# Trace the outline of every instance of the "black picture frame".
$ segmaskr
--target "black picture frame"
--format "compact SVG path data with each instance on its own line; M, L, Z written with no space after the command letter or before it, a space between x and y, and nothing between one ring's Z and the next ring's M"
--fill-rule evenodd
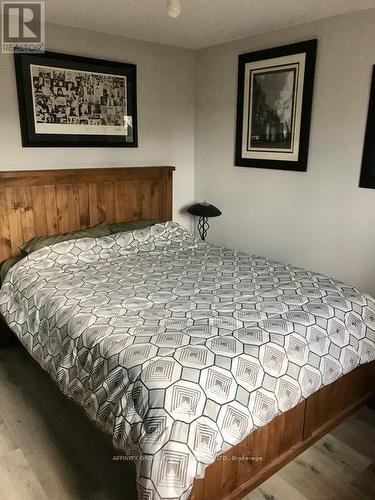
M298 171L307 171L307 165L312 104L317 44L317 38L301 42L239 55L238 64L238 79L235 160L235 166ZM290 151L282 151L283 143L278 151L270 146L262 148L252 145L252 139L267 142L263 135L251 135L250 123L253 119L250 111L254 98L257 83L251 85L260 74L263 78L267 74L287 72L293 70L281 69L283 65L282 61L292 61L293 57L287 56L294 56L303 60L304 70L303 65L295 62L298 78L294 75L293 86L293 100L290 107L291 113L297 109L294 100L298 105L298 121L295 120L293 132L291 127L287 130L287 122L282 123L278 116L280 129L280 123L282 127L280 145L284 138L286 143L290 142L290 147L293 154L293 159L289 160L280 159L282 153L290 153ZM248 118L244 128L244 101L246 97L248 108L247 114ZM249 82L247 98L245 92L245 78ZM272 62L266 62L278 58L282 58L272 66ZM247 139L245 154L243 148L245 136ZM297 85L303 79L303 86L301 94L301 87ZM270 117L274 110L268 107ZM245 69L257 66L261 69ZM271 139L267 137L268 144L271 144ZM285 68L290 64L285 62ZM275 137L280 134L273 133ZM292 136L294 141L292 146ZM250 76L246 76L247 72Z
M14 55L22 143L22 147L138 147L137 101L137 70L135 64L104 60L53 52L42 53L22 53ZM33 82L36 77L31 74L31 65L44 67L47 73L51 70L60 70L65 77L70 72L75 75L75 83L62 80L61 84L65 93L66 87L70 84L69 90L72 101L67 102L76 103L81 97L87 92L87 84L80 85L84 74L90 73L98 75L101 83L94 87L108 94L108 90L103 91L103 86L107 89L112 84L114 89L119 89L122 83L122 88L116 93L110 91L110 95L104 104L104 97L100 94L92 98L93 104L96 98L100 100L100 105L90 104L84 117L80 116L76 119L75 108L71 117L57 119L62 120L71 120L66 125L64 134L56 132L60 127L55 127L54 133L49 133L50 125L56 125L46 120L56 120L56 114L50 113L51 101L49 97L51 83L48 78L45 84L42 76L40 85L45 86L42 103L46 102L45 123L37 122L34 113L34 97L38 97L35 90L39 83ZM87 118L87 130L93 125L98 127L98 131L82 133L78 129ZM63 117L66 112L67 104L58 110ZM109 132L103 130L109 123L111 127ZM75 129L74 133L69 133L68 127ZM121 114L126 108L126 113L120 121ZM43 133L35 127L43 128ZM93 112L91 106L97 106ZM97 120L88 119L96 116ZM103 126L102 116L106 122ZM94 85L90 90L93 94ZM116 114L115 119L110 115Z
M373 68L369 103L366 128L364 144L360 177L359 187L375 189L375 64Z

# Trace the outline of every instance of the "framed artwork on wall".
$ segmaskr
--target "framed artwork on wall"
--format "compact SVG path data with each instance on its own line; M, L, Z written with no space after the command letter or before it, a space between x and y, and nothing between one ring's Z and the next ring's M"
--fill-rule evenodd
M15 54L15 63L22 142L23 147L137 147L136 65L50 52L32 54L28 53Z
M361 170L359 187L368 188L375 188L375 64L373 67L371 88L365 136Z
M303 171L307 171L307 163L312 102L317 40L314 39L290 45L239 55L235 164L237 166Z

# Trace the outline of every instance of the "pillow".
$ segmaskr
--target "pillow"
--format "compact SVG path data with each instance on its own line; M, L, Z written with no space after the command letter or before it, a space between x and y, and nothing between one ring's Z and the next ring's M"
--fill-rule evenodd
M137 221L125 222L108 224L111 232L112 234L120 232L135 231L133 230L142 229L156 224L161 221L156 221L150 220L148 221Z
M103 222L95 226L85 229L59 235L55 235L38 237L32 239L20 246L19 248L21 256L24 257L35 251L44 247L65 241L73 239L88 238L95 238L112 234L109 227L105 222Z
M0 264L0 286L1 288L3 282L4 282L6 275L12 266L13 266L23 258L20 256L15 256L5 261Z

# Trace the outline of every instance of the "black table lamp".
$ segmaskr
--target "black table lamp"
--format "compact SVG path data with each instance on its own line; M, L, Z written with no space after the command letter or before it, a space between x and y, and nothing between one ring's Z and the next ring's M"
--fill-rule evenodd
M221 215L223 213L216 207L206 202L198 203L193 205L186 210L190 213L195 216L199 216L198 229L201 239L205 240L209 228L208 217L216 217Z

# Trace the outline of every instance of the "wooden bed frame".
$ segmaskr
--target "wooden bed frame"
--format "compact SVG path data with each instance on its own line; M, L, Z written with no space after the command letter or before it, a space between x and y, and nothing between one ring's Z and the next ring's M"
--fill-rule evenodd
M0 262L17 254L19 245L35 236L63 233L85 228L101 222L118 222L136 220L157 220L164 221L172 219L172 176L174 167L124 168L0 172ZM195 480L190 500L240 499L329 431L375 394L375 361L362 366L315 393L290 411L277 417L265 426L252 433L238 445L219 457L206 471L204 479ZM0 324L0 342L9 332L5 324Z
M155 220L166 221L172 219L172 174L175 167L161 167L115 168L27 171L0 171L0 262L18 254L18 246L36 236L59 234L86 228L102 222L118 222L138 220Z
M239 444L233 447L207 468L204 479L195 480L190 500L215 500L222 499L229 500L240 499L255 488L331 430L357 409L371 399L375 394L375 361L358 367L348 374L318 391L291 410L275 418L268 424L252 433Z

